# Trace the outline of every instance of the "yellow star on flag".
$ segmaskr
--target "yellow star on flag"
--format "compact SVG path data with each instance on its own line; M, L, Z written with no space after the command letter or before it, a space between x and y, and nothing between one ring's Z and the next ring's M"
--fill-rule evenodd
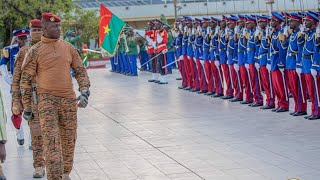
M111 30L108 25L104 27L104 33L107 34L111 31Z

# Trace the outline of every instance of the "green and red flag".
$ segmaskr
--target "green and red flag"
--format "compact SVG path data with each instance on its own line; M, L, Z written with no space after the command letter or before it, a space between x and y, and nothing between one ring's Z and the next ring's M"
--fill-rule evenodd
M99 43L100 47L106 51L109 55L114 56L120 36L123 30L126 25L127 24L114 14L111 11L101 4L100 5L100 18L99 39Z

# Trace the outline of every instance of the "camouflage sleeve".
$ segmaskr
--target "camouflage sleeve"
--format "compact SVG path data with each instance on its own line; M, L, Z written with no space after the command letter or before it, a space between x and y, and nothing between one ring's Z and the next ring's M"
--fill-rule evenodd
M36 73L37 65L37 50L34 48L27 53L25 58L23 62L21 70L22 70L20 83L20 87L22 99L23 107L26 109L31 109L32 95L32 88L31 83L32 77L34 77Z
M86 70L83 64L82 59L79 53L74 47L70 46L72 55L72 62L71 66L74 71L75 77L79 85L79 91L86 89L89 89L90 85L90 81Z
M25 55L26 51L27 53L27 49L28 48L25 47L21 48L16 57L14 67L14 72L12 82L12 101L16 101L20 102L21 100L20 87L21 69L22 65Z

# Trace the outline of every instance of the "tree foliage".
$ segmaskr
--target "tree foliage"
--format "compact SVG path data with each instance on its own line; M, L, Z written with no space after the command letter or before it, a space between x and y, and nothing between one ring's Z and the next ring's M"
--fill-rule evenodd
M88 43L90 39L97 39L98 37L99 18L96 11L88 11L81 9L74 4L72 0L0 0L0 10L1 8L0 17L0 47L9 45L13 30L27 27L30 21L35 18L40 19L43 12L51 12L57 15L62 18L62 25L63 31L67 31L68 29L72 29L76 30L77 34L82 34L81 38L79 43Z
M71 11L74 7L72 0L0 0L0 7L1 11L0 16L0 34L3 39L4 45L8 45L9 42L12 35L12 30L20 28L27 27L30 20L37 18L40 18L43 12L51 12L56 14L61 15L65 14Z

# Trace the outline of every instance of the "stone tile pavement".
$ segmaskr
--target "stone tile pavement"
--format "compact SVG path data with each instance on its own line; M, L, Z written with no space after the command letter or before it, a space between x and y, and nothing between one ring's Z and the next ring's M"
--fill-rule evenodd
M174 79L180 75L176 71L170 76L168 85L159 85L147 82L149 74L142 71L138 77L130 77L111 73L106 69L89 70L92 84L89 108L79 110L79 123L74 166L71 176L71 180L200 180L284 180L295 177L304 180L320 180L320 121L308 121L300 117L293 117L286 113L278 114L223 100L216 99L177 89L181 82ZM18 146L15 139L15 132L12 125L9 121L7 125L8 129L9 141L7 145L8 157L4 165L4 170L9 180L32 180L32 153L27 146ZM7 94L5 100L9 114L10 99L8 94L9 88L1 78L0 85L3 94ZM29 132L26 123L24 123L26 137Z

